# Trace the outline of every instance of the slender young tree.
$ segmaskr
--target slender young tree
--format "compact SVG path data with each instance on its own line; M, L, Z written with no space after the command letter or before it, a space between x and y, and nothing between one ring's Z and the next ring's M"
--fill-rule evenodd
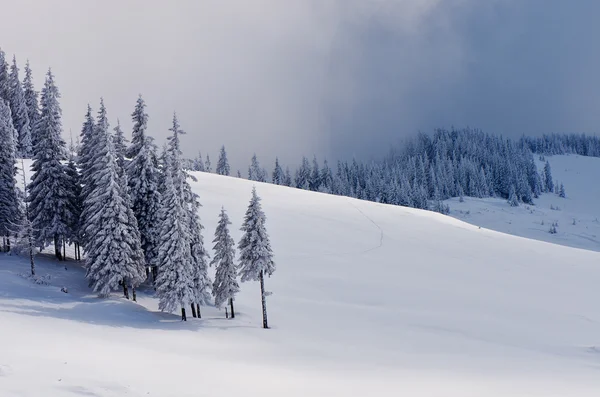
M16 151L14 139L14 128L10 109L6 101L0 98L0 143L0 183L0 233L3 239L3 249L5 252L10 250L10 237L12 229L11 226L16 223L20 218L20 210L19 195L16 184Z
M6 55L4 51L0 48L0 98L8 102L10 101L9 84L9 80L8 63L6 59Z
M231 171L227 156L226 150L224 145L220 148L220 152L216 169L216 173L220 175L222 175L229 176Z
M83 203L85 217L88 221L85 227L86 274L90 287L101 296L108 296L112 291L122 287L125 297L129 299L128 285L134 288L145 280L144 258L133 210L129 209L125 182L125 178L119 177L117 161L109 132L105 106L101 102L96 131L97 144L94 171L91 175L94 188L85 199Z
M34 257L37 253L34 244L34 236L33 225L30 218L27 201L27 194L24 162L22 158L21 161L23 191L25 195L23 216L20 223L17 228L15 243L13 246L11 251L16 253L17 255L24 254L28 254L30 261L30 267L31 275L35 277L35 264Z
M264 275L271 276L275 270L275 265L269 238L265 226L266 217L261 207L260 198L253 187L251 199L241 229L244 233L238 245L240 256L240 268L239 272L242 282L251 281L260 281L263 320L263 328L268 328L266 304L266 299L267 293L264 286Z
M212 282L208 274L208 254L205 248L202 233L203 228L198 215L198 210L200 206L197 195L191 191L190 185L184 179L184 198L186 202L186 215L188 220L190 249L190 257L193 270L193 280L197 317L201 318L200 306L206 305L210 302ZM191 313L194 314L194 309Z
M205 168L205 172L211 173L212 171L212 167L209 155L207 153L206 157Z
M9 92L11 112L12 112L13 124L17 132L17 153L22 158L31 158L32 153L31 128L28 111L22 86L19 77L19 69L18 69L15 56L13 60L9 77Z
M285 176L283 171L280 165L277 156L276 158L274 171L273 169L272 180L273 184L279 185L283 185L284 180Z
M544 174L544 184L546 188L546 192L552 193L554 189L554 184L552 176L551 169L550 165L548 161L546 161L543 172Z
M40 113L38 99L38 94L33 85L33 79L31 67L28 60L25 67L25 75L23 83L23 91L25 104L27 109L30 128L30 135L32 150L35 150L37 132L36 131L38 121L39 123Z
M37 128L39 139L36 143L34 159L32 166L33 174L29 187L29 201L35 235L36 245L42 249L51 244L54 245L55 255L59 260L63 259L61 252L63 243L69 233L68 219L69 213L66 197L69 181L61 161L65 159L66 145L61 136L62 131L61 110L59 103L60 94L54 82L54 77L49 69L47 76L45 86L42 92L41 103L42 109Z
M213 284L213 295L215 299L215 306L220 307L225 303L230 305L231 318L235 318L235 314L233 302L235 296L239 291L239 285L237 279L237 268L234 260L235 254L235 244L233 239L230 235L228 227L231 223L227 214L223 207L219 216L219 221L215 232L214 245L215 256L211 262L211 266L215 264L216 270L215 280Z

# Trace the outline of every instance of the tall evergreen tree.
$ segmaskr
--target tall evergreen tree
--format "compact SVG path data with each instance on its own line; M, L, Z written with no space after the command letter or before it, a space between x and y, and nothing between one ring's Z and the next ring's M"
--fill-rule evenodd
M143 252L141 248L139 233L133 212L129 207L125 183L125 178L119 177L117 162L112 141L110 137L104 104L101 103L95 135L97 140L94 171L91 176L94 188L85 199L83 204L85 217L89 221L85 226L86 276L92 289L101 296L106 296L121 285L125 296L129 298L128 286L135 287L145 280Z
M67 229L66 242L74 245L75 253L75 259L79 260L81 259L80 246L81 241L80 236L80 220L83 204L81 194L81 182L79 173L75 165L72 155L68 163L64 166L67 179L67 186L65 190L67 203L66 208Z
M216 169L216 173L220 175L230 176L230 166L227 157L227 155L224 144L220 150L220 152Z
M148 115L145 110L146 105L141 95L138 96L135 108L132 114L133 127L131 144L126 153L126 158L133 158L141 149L146 138L146 134L148 119Z
M114 131L114 135L112 135L113 146L117 160L117 163L120 171L125 169L125 155L127 151L126 143L128 142L124 135L123 131L120 125L120 121L117 119L117 124L113 131Z
M27 108L30 130L32 150L34 150L36 145L36 140L37 134L36 130L38 122L39 122L40 114L38 99L38 92L34 89L32 71L28 60L25 67L25 75L23 83L23 88L24 100Z
M17 132L17 152L20 157L25 158L30 158L32 153L31 128L27 106L22 85L19 78L18 69L15 56L13 60L9 77L8 87L10 104L13 120L13 124Z
M546 161L543 172L544 174L544 184L546 188L546 192L552 193L554 189L554 184L552 176L551 169L550 165L548 161Z
M282 185L284 181L285 176L279 162L278 158L276 156L274 171L273 169L272 179L272 183L278 185Z
M14 139L14 127L12 122L12 118L9 106L5 100L0 97L0 143L0 179L0 233L3 239L3 250L6 251L10 249L10 238L12 227L20 218L20 210L19 195L16 184L16 151Z
M234 259L235 255L234 240L230 235L228 227L231 223L227 214L223 207L219 216L219 221L215 232L214 245L215 256L211 262L211 266L215 264L216 270L215 280L213 284L213 294L215 298L215 306L220 308L224 303L229 304L231 312L231 318L235 318L235 314L233 302L235 296L239 291L239 285L237 279L237 268Z
M260 281L263 318L263 328L268 328L266 304L266 299L267 293L264 286L264 275L271 276L275 270L275 265L268 235L265 227L266 217L261 207L260 200L255 188L253 187L251 199L241 229L244 233L238 245L240 256L240 268L239 272L242 282L251 281Z
M248 179L251 180L261 182L266 182L266 176L258 161L256 154L254 154L251 160L251 164L249 168L248 175L249 175Z
M207 153L206 157L205 168L205 172L211 173L212 171L212 167L209 155Z
M9 80L8 63L6 59L6 55L4 51L0 48L0 98L8 102L10 101L9 84Z
M61 136L62 131L61 110L59 103L60 94L54 81L54 77L49 69L41 98L41 114L37 129L39 139L36 143L34 159L32 166L33 174L29 187L29 200L33 226L35 231L36 244L42 249L49 245L54 243L55 255L58 259L62 259L61 248L69 233L68 219L69 215L67 192L69 181L61 162L65 157L66 145Z

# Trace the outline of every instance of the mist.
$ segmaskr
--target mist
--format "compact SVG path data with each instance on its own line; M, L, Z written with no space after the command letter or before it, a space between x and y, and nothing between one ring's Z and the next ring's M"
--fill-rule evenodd
M402 0L294 0L212 1L181 0L174 2L130 0L91 1L65 0L46 2L23 0L4 4L0 46L9 56L16 55L22 72L26 59L30 59L37 89L41 89L47 68L51 66L61 93L65 140L79 133L88 102L97 111L100 96L104 98L113 127L118 118L126 131L131 129L130 116L139 93L143 95L150 116L149 133L162 145L175 110L187 135L183 140L185 156L210 153L214 165L220 146L225 144L234 170L245 170L254 152L269 169L276 155L286 163L297 163L303 154L330 159L377 156L418 131L429 132L438 127L474 127L511 137L554 132L596 132L598 123L600 55L593 40L600 32L594 17L600 12L600 4L591 0L568 2L557 0Z

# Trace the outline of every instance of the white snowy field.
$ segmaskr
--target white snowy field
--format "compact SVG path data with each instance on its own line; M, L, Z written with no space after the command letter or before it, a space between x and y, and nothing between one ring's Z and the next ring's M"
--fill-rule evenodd
M588 250L600 251L600 185L597 181L600 174L600 158L571 155L560 155L558 156L545 156L551 166L553 176L556 181L564 183L567 197L562 198L555 194L545 193L538 199L534 199L534 205L522 205L513 208L503 199L484 198L480 199L466 197L462 203L456 198L445 201L451 208L450 216L478 226L515 235ZM556 234L550 234L549 229L554 222L558 224ZM544 162L537 161L538 170L543 169Z
M600 396L600 253L521 238L484 229L436 213L379 204L264 184L256 184L267 218L278 270L265 284L273 294L267 301L271 330L261 330L260 296L258 283L245 283L237 299L237 319L226 320L223 312L211 307L202 307L203 318L181 323L177 314L157 313L157 303L148 290L139 292L139 305L119 297L97 299L87 288L81 268L74 262L58 263L40 256L37 273L50 276L49 285L36 285L19 275L30 266L25 258L0 256L0 396L180 396L487 396ZM205 243L210 246L220 207L224 205L233 221L232 230L236 242L253 182L197 172L198 182L191 185L201 196Z

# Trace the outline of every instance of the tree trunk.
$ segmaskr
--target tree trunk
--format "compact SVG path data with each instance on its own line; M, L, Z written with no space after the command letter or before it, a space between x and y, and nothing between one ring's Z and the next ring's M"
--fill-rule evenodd
M193 318L196 318L197 317L194 303L191 304L192 314Z
M201 318L200 306L197 302L196 304L196 309L198 318Z
M235 318L235 315L233 302L233 298L230 298L229 300L231 312L231 317L232 319Z
M125 280L123 280L122 283L124 295L125 298L129 300L129 292Z
M3 236L3 252L7 252L6 237L7 236Z
M185 309L183 306L181 310L182 312L182 321L187 321L186 312L185 314Z
M137 302L137 299L136 290L134 286L132 286L132 298L133 302Z
M153 283L154 285L155 283L156 282L158 273L157 268L156 266L152 266L151 271L152 269Z
M66 260L66 240L63 240L63 259Z
M261 271L259 275L260 280L261 292L262 307L263 317L263 327L264 329L268 329L267 313L266 306L266 299L264 285L264 278L263 271Z
M10 252L11 248L10 239L10 237L7 233L6 240L6 252Z
M226 307L225 305L225 309L226 319L228 319L229 318L228 311L227 305Z
M56 237L55 235L54 240L55 256L59 261L62 260L61 249L61 245L57 235Z

